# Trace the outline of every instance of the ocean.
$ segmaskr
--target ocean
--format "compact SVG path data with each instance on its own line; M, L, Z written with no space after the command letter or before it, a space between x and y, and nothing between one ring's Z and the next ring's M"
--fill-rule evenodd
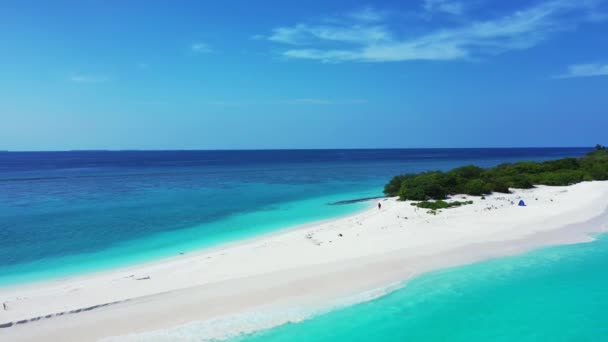
M274 342L283 341L296 342L313 341L317 342L396 341L454 342L519 341L608 341L608 331L608 235L601 235L598 240L588 243L546 248L522 255L503 258L432 272L414 279L399 289L377 299L334 310L298 323L291 323L267 330L232 339L231 342ZM201 333L194 330L190 334Z
M584 155L589 148L532 148L528 149L416 149L348 150L204 151L83 151L61 152L0 152L0 286L52 279L150 261L276 231L297 225L349 214L363 209L369 204L362 202L339 205L331 204L341 201L381 195L383 185L395 174L428 170L444 170L467 164L491 166L504 162L523 160L542 160Z

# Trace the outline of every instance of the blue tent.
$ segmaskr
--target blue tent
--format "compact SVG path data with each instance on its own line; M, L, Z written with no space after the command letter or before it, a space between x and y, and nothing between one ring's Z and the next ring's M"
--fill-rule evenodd
M520 200L518 204L518 206L526 206L525 202L522 200Z

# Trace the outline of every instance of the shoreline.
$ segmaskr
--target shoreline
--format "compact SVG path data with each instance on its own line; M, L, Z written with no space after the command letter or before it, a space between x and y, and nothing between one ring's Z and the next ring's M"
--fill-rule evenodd
M246 235L236 238L231 238L221 242L208 245L202 245L194 248L188 247L180 250L176 249L174 253L135 261L128 261L114 265L101 267L83 271L69 272L62 275L50 277L34 277L27 280L9 281L5 283L0 282L0 291L31 286L44 286L55 283L69 281L72 279L95 275L114 273L120 271L127 271L173 260L177 258L182 258L185 254L190 256L205 253L213 252L219 249L224 249L236 246L246 242L252 242L260 239L269 238L275 235L294 230L306 228L313 225L323 224L329 221L345 218L358 214L370 208L364 207L352 211L323 218L310 220L305 222L286 225L279 229L271 230L251 235ZM358 204L381 197L371 197L367 198L358 198L354 200L346 200L355 202L347 204ZM97 256L94 254L90 254L90 259ZM327 203L327 205L332 205L332 203Z
M592 241L588 234L605 232L608 219L608 182L587 182L565 187L540 187L530 190L517 190L512 194L492 194L482 201L479 197L455 196L474 200L474 204L446 210L436 216L392 198L384 201L382 211L372 208L348 216L303 225L209 250L191 253L128 268L10 289L0 287L0 298L11 298L8 311L0 312L0 323L43 316L66 309L73 310L120 300L129 301L76 314L49 318L0 330L0 337L5 335L12 340L34 341L44 339L90 340L172 328L196 321L202 321L249 312L268 312L290 308L317 309L337 300L406 280L432 270L465 264L496 257L518 254L544 246ZM522 198L528 203L528 207L518 207L511 202ZM139 280L130 279L130 272L136 278L150 278Z

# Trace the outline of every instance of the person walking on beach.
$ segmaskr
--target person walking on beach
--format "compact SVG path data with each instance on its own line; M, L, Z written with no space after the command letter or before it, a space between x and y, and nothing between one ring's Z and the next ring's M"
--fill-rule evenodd
M378 202L378 208L380 211L381 207L381 202Z
M5 312L8 308L7 307L7 306L6 302L3 302L3 308Z

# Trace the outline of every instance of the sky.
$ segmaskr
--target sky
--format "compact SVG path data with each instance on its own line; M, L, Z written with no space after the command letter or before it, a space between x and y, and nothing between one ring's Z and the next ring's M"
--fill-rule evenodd
M428 147L518 147L591 146L608 142L608 0L504 0L318 1L175 1L63 0L49 1L0 0L0 150L151 149L407 148Z

